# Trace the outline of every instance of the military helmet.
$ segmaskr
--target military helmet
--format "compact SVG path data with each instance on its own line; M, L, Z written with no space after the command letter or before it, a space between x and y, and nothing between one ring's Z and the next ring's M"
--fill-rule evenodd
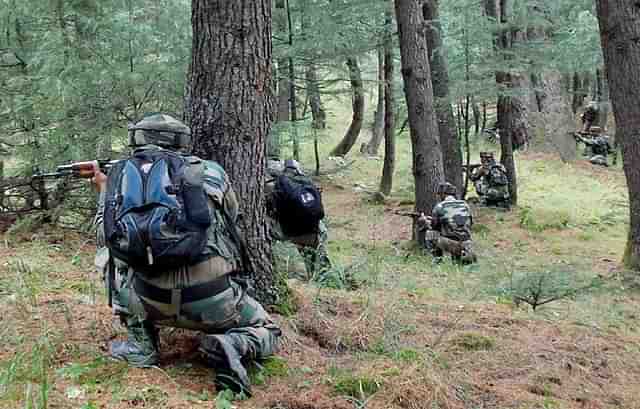
M168 115L160 113L147 116L135 124L129 126L129 145L135 147L150 144L156 145L167 148L179 149L189 147L191 140L191 133L190 128L180 121Z
M437 192L438 194L442 194L455 196L457 194L457 190L455 186L447 182L443 182L438 185Z
M482 163L495 161L494 154L493 152L480 152L480 159Z
M293 170L297 173L300 174L304 174L302 167L298 161L294 159L288 159L284 161L284 170L289 169Z

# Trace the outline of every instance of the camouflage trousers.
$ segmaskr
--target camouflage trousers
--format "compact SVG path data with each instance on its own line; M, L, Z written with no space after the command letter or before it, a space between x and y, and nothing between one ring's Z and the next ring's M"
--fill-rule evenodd
M608 161L606 156L602 155L595 155L591 157L590 157L589 161L591 164L608 167Z
M509 207L509 202L510 194L509 196L508 186L491 186L484 180L481 179L475 182L475 187L482 204L488 206Z
M227 274L215 274L214 271L230 271L227 262L218 256L201 263L151 277L128 269L124 266L117 267L111 290L113 310L127 326L137 325L174 327L201 331L207 334L235 334L250 352L251 356L260 359L271 355L275 352L281 331L261 305L247 294L244 288ZM189 293L189 289L206 289L207 283L218 283L216 291L200 291L201 296L197 296L198 290Z
M299 236L288 236L283 233L280 225L275 219L271 219L272 236L274 240L290 242L297 246L298 251L303 258L305 263L305 267L308 275L311 276L322 273L323 271L331 268L331 263L329 258L327 249L328 235L328 230L323 220L319 221L317 232L314 232Z
M473 249L473 243L471 240L461 241L456 240L442 236L438 231L430 230L426 230L424 238L425 242L424 247L431 252L432 255L437 258L442 257L445 253L450 254L454 261L466 264L475 262L477 258Z

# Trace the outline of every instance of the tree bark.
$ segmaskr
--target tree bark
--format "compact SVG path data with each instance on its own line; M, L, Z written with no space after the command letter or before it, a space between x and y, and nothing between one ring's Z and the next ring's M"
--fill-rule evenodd
M393 18L389 10L386 20L386 26L385 35L383 43L383 57L384 67L383 71L384 87L383 94L384 92L384 158L382 175L380 185L380 192L386 196L390 195L393 184L393 175L395 167L395 98L393 82L394 78L393 41L393 33L392 28Z
M462 156L459 138L456 129L456 124L450 97L447 59L442 36L442 27L439 19L438 0L426 0L422 6L423 19L427 22L426 29L426 40L428 48L435 107L442 153L445 179L457 187L459 193L462 193L463 186L462 167Z
M443 162L438 129L434 106L434 100L427 44L423 27L424 22L420 8L419 0L395 0L395 9L399 35L404 92L407 103L413 156L413 173L415 182L416 212L423 212L429 215L438 200L436 191L438 184L444 180Z
M317 69L314 63L311 62L307 65L305 74L306 78L308 97L312 115L312 129L326 129L326 113L323 106L320 93L317 76Z
M360 150L364 153L373 156L377 155L381 143L384 135L385 111L384 104L385 100L384 57L384 53L383 46L381 45L377 49L378 59L378 87L377 104L371 130L372 135L370 141Z
M238 196L242 217L241 224L251 262L251 272L255 281L255 294L260 301L269 304L276 304L287 292L286 284L279 281L273 273L271 243L266 216L263 191L265 176L265 142L273 121L274 111L272 81L271 0L237 0L232 2L219 0L192 0L192 22L193 34L189 100L186 101L186 114L191 126L195 154L203 158L215 160L224 167Z
M348 67L353 96L352 99L353 114L352 121L342 141L331 151L331 156L346 156L354 146L360 133L363 124L365 100L363 83L360 69L358 65L357 59L353 57L348 57L346 63Z
M505 167L507 171L511 204L517 205L517 181L515 164L513 156L514 146L524 145L528 140L528 125L526 113L527 109L524 101L520 98L514 96L522 87L522 77L516 73L498 71L495 76L499 91L497 107L497 119L501 148L501 162ZM502 27L507 27L509 20L509 11L510 7L509 0L485 0L485 13L500 23ZM517 31L506 29L501 29L496 32L494 43L498 53L502 52L502 58L505 62L510 58L504 51L512 47L513 40L519 35Z
M624 170L628 187L630 206L630 224L627 244L623 262L626 266L635 270L640 270L640 103L640 77L637 70L640 65L640 8L637 3L625 0L597 0L596 3L600 29L601 41L616 126L616 139L621 147Z

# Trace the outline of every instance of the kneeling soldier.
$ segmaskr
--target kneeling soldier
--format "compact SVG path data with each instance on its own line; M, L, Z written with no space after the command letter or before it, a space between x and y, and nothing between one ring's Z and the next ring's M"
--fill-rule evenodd
M448 183L441 183L438 188L438 194L441 201L434 207L431 217L421 215L418 219L417 226L420 233L417 237L424 237L423 245L436 259L440 259L446 251L457 262L468 264L476 261L476 256L474 252L471 237L471 228L473 221L471 210L465 201L456 199L456 187Z

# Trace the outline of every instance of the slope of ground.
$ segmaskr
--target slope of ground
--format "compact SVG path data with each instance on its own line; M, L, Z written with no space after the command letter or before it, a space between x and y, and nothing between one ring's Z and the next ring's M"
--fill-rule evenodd
M6 233L0 244L0 408L251 408L276 409L353 408L474 408L640 408L639 278L620 270L628 213L624 178L619 168L595 168L583 161L565 165L552 155L520 154L517 158L521 205L509 213L475 207L474 236L480 259L477 265L462 268L447 262L435 265L410 244L412 220L394 213L412 208L413 192L408 134L400 134L393 195L383 205L372 203L368 191L376 191L382 160L352 154L343 167L338 161L324 160L320 177L330 230L330 252L335 264L325 287L292 279L299 309L293 316L275 316L284 330L281 352L253 374L255 397L231 402L228 395L216 396L212 371L198 361L196 333L163 329L161 366L149 370L135 369L104 358L108 341L125 335L106 304L102 282L93 271L94 244L89 235L43 227L28 233ZM320 157L325 157L343 132L351 112L335 108L328 130L320 135ZM294 273L301 268L300 258L290 246L277 247L278 267ZM540 296L563 298L533 309L525 302L514 302L531 294L540 289ZM314 169L310 135L303 135L303 161L307 169ZM347 292L345 276L355 277L360 288Z

